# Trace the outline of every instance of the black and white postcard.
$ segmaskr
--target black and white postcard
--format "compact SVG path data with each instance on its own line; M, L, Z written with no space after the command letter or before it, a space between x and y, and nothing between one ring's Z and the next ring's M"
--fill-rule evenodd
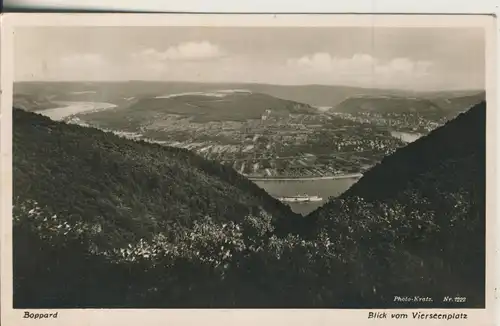
M453 321L475 325L489 325L492 320L493 283L495 208L494 164L496 92L495 19L489 16L251 15L17 14L5 17L2 27L2 207L2 320L8 325L44 324L79 325L263 324L295 325Z

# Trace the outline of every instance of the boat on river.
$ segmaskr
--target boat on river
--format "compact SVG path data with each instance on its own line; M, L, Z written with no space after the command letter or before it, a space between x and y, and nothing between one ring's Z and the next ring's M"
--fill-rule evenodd
M323 199L322 197L316 196L300 195L296 195L298 196L292 196L278 197L278 201L279 200L283 202L304 203L309 202L313 202L322 201Z

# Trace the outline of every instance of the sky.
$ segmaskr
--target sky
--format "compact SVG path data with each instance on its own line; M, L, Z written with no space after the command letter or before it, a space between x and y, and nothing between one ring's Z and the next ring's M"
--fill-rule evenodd
M485 41L484 30L477 28L408 28L329 27L120 27L19 27L15 30L14 45L14 81L108 81L139 80L264 83L271 84L314 84L422 90L483 89L485 81Z

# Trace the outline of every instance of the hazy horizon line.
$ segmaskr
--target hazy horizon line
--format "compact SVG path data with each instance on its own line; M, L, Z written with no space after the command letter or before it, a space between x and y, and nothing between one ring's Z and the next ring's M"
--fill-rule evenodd
M253 85L275 86L280 87L337 87L372 90L386 90L421 93L430 92L469 92L474 91L481 92L485 92L487 88L446 88L423 90L418 90L406 88L384 87L375 87L357 86L345 84L320 84L316 83L300 84L280 84L276 83L254 82L221 81L219 82L205 81L181 81L171 80L169 81L163 80L132 79L129 80L61 80L29 80L13 81L13 84L26 83L106 83L128 83L132 82L157 83L173 83L196 84L211 84L215 85L220 84Z

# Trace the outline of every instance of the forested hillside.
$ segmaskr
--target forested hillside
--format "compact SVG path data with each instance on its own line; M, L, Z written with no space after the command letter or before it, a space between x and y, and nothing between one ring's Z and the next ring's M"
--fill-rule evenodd
M87 221L92 220L113 231L117 228L132 229L146 235L163 229L171 223L177 222L183 226L190 226L196 219L208 215L216 216L219 221L238 221L239 216L262 210L276 216L293 214L287 207L232 169L214 162L207 161L187 150L143 142L135 142L92 128L87 128L56 122L40 115L14 110L13 163L15 180L14 197L23 196L43 203L55 214L69 211Z
M382 284L385 292L389 297L399 293L432 295L439 297L450 293L463 296L478 305L484 304L485 268L485 215L486 177L485 173L486 103L482 102L435 131L389 156L365 174L361 179L339 198L328 203L310 215L311 223L319 230L325 230L348 246L352 245L359 262L363 262L365 272L375 274L374 284Z
M468 301L451 307L484 307L485 149L485 104L481 103L436 131L398 151L370 171L350 191L303 219L232 169L203 159L187 151L124 139L95 129L55 122L35 114L14 109L13 161L14 177L14 302L15 308L70 307L131 307L135 308L220 307L372 308L377 307L445 307L441 297L460 295ZM432 297L434 302L400 304L394 301L394 295Z
M134 142L96 129L64 124L36 114L14 108L13 117L13 156L14 202L16 210L22 207L32 211L43 211L44 221L60 229L66 226L88 238L87 231L92 233L92 244L99 252L124 247L141 240L149 240L160 233L176 238L185 229L191 229L195 222L208 216L218 223L239 222L248 214L267 214L276 218L298 218L289 208L270 196L263 190L230 168L206 160L186 150L161 146L144 142ZM16 265L19 277L29 279L38 286L54 287L37 268L55 268L42 259L54 259L43 255L49 253L33 253L41 247L25 242L20 233L16 233L16 257L21 258ZM38 275L33 278L23 274ZM63 267L71 267L72 262ZM24 259L28 256L35 259Z

